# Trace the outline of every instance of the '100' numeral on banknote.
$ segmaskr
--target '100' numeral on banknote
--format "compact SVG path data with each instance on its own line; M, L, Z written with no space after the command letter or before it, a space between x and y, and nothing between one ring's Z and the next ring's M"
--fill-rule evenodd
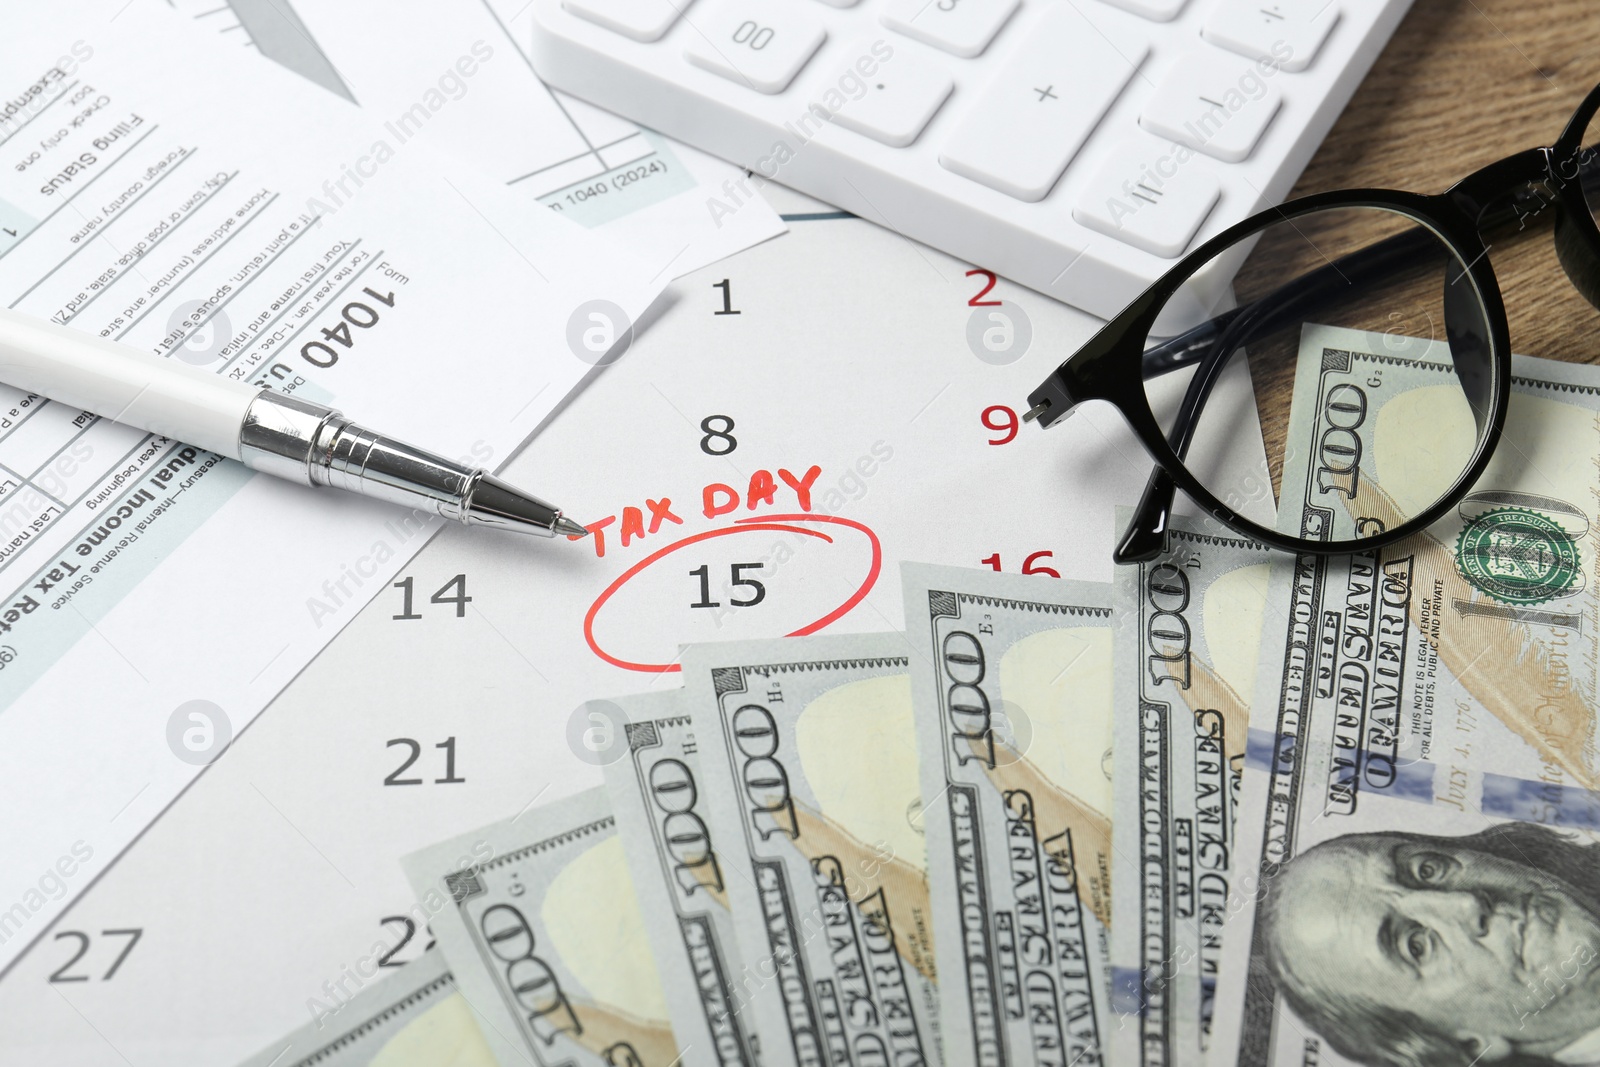
M681 1060L622 845L604 789L594 788L406 857L403 864L418 895L427 900L443 889L451 905L440 910L432 925L463 997L483 1022L482 1032L503 1067L667 1067ZM490 858L475 859L485 849Z
M931 888L944 988L942 1022L951 1063L1056 1067L1100 1062L1107 1019L1110 846L1109 760L1111 711L1110 588L1089 583L907 565L904 570L908 628L919 655L914 674Z
M661 974L670 1017L687 1066L755 1067L758 1063L758 1043L745 991L753 971L742 965L725 884L725 873L705 817L699 744L679 690L592 702L587 707L593 719L625 718L626 754L605 764L606 781L621 837L626 845L642 911ZM789 1061L780 1056L765 1067L776 1067Z
M1155 559L1117 570L1116 583L1117 644L1114 797L1115 878L1121 890L1113 906L1112 959L1116 1010L1122 1018L1112 1043L1119 1062L1155 1065L1199 1064L1209 1035L1231 886L1235 810L1246 751L1249 714L1271 556L1265 546L1177 520L1170 531L1167 552Z
M907 1067L938 1063L937 994L923 844L912 822L920 811L905 642L901 635L857 635L690 647L683 665L696 735L708 746L703 765L712 835L722 860L741 948L759 980L751 995L758 1015L764 1061L788 1054L802 1067L880 1064Z

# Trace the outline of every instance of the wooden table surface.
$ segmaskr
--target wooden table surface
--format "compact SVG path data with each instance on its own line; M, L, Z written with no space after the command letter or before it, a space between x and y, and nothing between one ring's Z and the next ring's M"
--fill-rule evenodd
M1297 185L1293 195L1350 187L1390 187L1426 193L1438 192L1474 170L1521 149L1553 143L1578 103L1600 80L1600 4L1594 0L1417 0ZM1506 303L1514 352L1584 362L1600 362L1600 314L1566 282L1545 225L1495 245L1489 253Z

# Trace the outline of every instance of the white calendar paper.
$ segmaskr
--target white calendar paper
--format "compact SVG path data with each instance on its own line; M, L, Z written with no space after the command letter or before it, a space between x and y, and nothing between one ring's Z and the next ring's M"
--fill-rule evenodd
M1151 465L1113 411L1091 407L1047 433L1018 421L1028 391L1097 328L1095 320L867 223L777 189L767 191L794 222L790 234L675 282L629 351L557 414L510 467L510 475L548 490L604 536L545 554L509 538L446 529L412 561L57 928L90 938L90 950L72 970L94 980L50 983L79 941L46 941L0 984L0 1016L27 1020L0 1063L120 1064L110 1045L133 1061L235 1063L327 1011L338 1028L346 1000L422 952L431 939L398 857L601 781L578 709L581 700L680 685L671 667L681 642L790 633L879 631L901 627L900 559L1109 579L1114 504L1135 502ZM1223 449L1238 472L1262 465L1259 437ZM100 930L144 931L112 980L99 979L127 939ZM1248 404L1247 382L1229 381L1213 403ZM1270 496L1249 510L1271 515Z

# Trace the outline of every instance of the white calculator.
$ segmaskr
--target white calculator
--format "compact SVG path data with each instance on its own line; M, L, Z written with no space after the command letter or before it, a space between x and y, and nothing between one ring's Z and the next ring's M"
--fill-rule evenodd
M551 85L745 167L752 177L706 195L712 217L738 210L764 178L782 183L1100 316L1112 316L1198 241L1284 197L1410 5L1410 0L534 0L534 68Z

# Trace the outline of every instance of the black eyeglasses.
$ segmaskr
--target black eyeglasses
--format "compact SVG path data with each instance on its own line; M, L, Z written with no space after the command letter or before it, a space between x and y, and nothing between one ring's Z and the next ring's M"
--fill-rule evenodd
M1525 150L1482 169L1437 196L1367 188L1312 195L1257 214L1202 244L1147 290L1029 394L1028 420L1051 426L1086 400L1107 400L1119 409L1158 466L1113 556L1119 564L1148 560L1164 551L1169 514L1178 488L1225 525L1257 541L1289 551L1328 554L1370 550L1402 539L1436 522L1463 498L1489 462L1503 429L1511 387L1509 334L1502 297L1488 257L1490 239L1552 218L1558 258L1574 287L1600 309L1600 91L1599 86L1584 99L1554 146ZM1223 470L1226 444L1249 418L1258 418L1270 456L1287 443L1291 451L1281 462L1306 479L1311 494L1342 504L1339 521L1304 525L1297 536L1261 525L1239 514L1250 500L1272 492L1271 471L1241 479ZM1312 324L1366 331L1365 352L1341 352L1306 341ZM1319 410L1298 416L1313 432L1297 456L1289 422L1296 390ZM1257 406L1226 402L1251 390L1215 391L1231 375L1253 375ZM1402 377L1413 395L1381 407L1369 395ZM1217 314L1232 277L1235 304Z

